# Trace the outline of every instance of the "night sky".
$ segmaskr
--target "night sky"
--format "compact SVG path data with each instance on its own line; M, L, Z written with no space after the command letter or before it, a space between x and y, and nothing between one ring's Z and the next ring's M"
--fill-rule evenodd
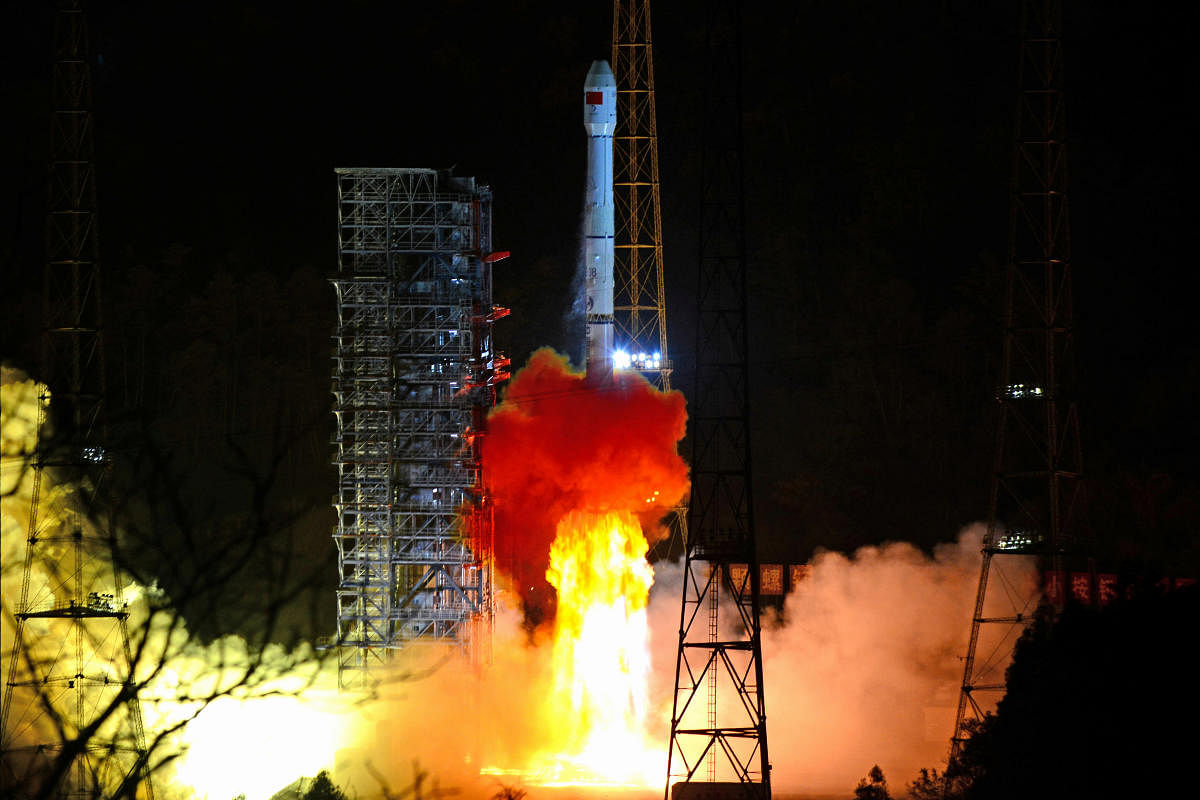
M336 269L335 166L453 167L490 184L495 196L494 246L514 254L496 270L496 300L514 311L496 330L500 347L520 365L538 345L578 347L564 321L578 244L584 161L579 91L591 60L610 57L611 7L605 3L197 3L96 3L90 17L112 410L148 414L178 453L201 453L211 439L259 443L264 419L327 419L333 292L322 280ZM1005 249L1018 38L1015 2L747 4L745 103L755 490L763 558L805 560L817 546L842 550L895 538L930 546L986 515L1001 338L997 319ZM1197 199L1183 187L1196 127L1189 124L1194 22L1159 7L1068 2L1065 31L1072 229L1083 446L1095 529L1109 545L1106 558L1196 574L1200 509L1194 405L1200 394L1200 347L1191 327L1190 256ZM0 52L3 357L32 369L39 322L44 169L47 154L51 15L40 2L5 3ZM658 4L653 12L669 325L677 388L691 385L695 268L703 29L691 4ZM289 468L292 485L319 506L334 492L326 429L311 431ZM335 560L327 508L310 520L311 554Z

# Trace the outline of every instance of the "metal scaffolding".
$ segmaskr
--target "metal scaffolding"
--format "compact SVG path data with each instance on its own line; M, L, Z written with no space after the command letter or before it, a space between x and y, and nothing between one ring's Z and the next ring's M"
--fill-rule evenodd
M612 67L617 84L617 125L613 141L615 219L614 298L615 346L623 355L617 357L621 366L633 368L643 373L658 389L669 390L672 365L668 355L664 279L663 242L650 7L649 0L613 0Z
M495 403L495 385L507 377L507 360L492 352L491 325L507 311L491 305L491 196L488 187L432 169L336 169L339 200L339 269L334 281L338 306L333 383L338 491L335 501L340 578L337 593L339 675L343 687L367 686L369 669L413 644L442 644L462 651L475 663L489 659L492 619L491 512L482 477L478 450L488 411Z
M950 752L952 765L971 732L971 726L993 708L1006 689L1004 673L1015 643L1041 604L1042 613L1053 613L1071 598L1089 602L1096 597L1096 579L1083 517L1082 457L1075 394L1072 283L1067 184L1065 95L1062 87L1061 0L1021 0L1022 33L1016 137L1010 207L1010 234L1002 374L996 397L1000 412L987 532L983 543L981 568ZM1031 592L1014 589L1008 568L1033 559L1045 578L1045 586ZM1080 569L1085 585L1080 592L1064 592L1064 565Z

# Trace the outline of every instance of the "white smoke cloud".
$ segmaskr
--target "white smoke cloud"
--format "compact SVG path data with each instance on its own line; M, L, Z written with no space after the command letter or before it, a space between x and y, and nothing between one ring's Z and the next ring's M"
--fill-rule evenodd
M812 559L810 575L786 598L781 615L763 615L764 681L773 790L792 793L850 792L872 765L879 764L894 786L904 786L923 767L942 767L948 751L980 566L981 524L962 530L956 542L939 545L930 556L907 542L862 548L851 555L822 551ZM652 592L651 621L656 676L651 689L669 720L671 687L674 676L682 570L678 565L656 565L658 579ZM1029 561L1006 577L1010 583L1032 594L1035 574ZM1007 662L1007 650L999 655L999 671ZM723 618L732 618L732 610L723 608Z

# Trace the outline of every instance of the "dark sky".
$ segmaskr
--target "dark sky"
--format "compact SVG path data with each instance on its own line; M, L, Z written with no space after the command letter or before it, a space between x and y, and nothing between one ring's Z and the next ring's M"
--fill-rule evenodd
M756 490L766 555L799 559L818 546L842 548L895 537L928 544L953 537L959 526L985 515L1000 337L996 319L999 266L1004 260L1017 50L1015 2L747 4L746 115ZM576 248L584 162L579 90L591 59L608 57L612 9L604 3L204 3L100 3L90 13L106 294L121 295L134 268L172 275L170 292L153 297L160 310L186 316L216 277L266 273L282 283L303 269L325 276L336 267L335 166L449 166L490 183L495 195L495 244L514 253L497 271L497 300L514 308L497 337L518 363L538 344L571 347L563 322ZM1109 2L1067 3L1065 35L1073 247L1085 463L1110 503L1097 506L1115 526L1163 526L1133 517L1138 497L1152 497L1187 530L1196 531L1195 398L1200 396L1200 358L1187 289L1196 199L1184 185L1196 128L1189 124L1195 14ZM36 327L47 125L50 16L41 2L5 3L0 67L4 355L28 362L28 333ZM688 386L694 278L702 23L690 4L659 4L654 19L669 323L679 386ZM332 317L331 293L294 314L320 328ZM1167 479L1166 499L1147 487Z

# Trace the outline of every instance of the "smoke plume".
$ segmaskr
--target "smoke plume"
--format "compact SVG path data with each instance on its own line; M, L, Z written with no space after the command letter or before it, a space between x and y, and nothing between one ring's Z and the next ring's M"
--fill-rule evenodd
M879 764L894 788L903 787L923 767L943 767L948 750L979 568L982 526L976 524L928 554L905 542L865 547L851 554L824 551L813 558L807 575L784 600L780 611L764 615L763 658L773 788L778 795L848 795L873 764ZM373 749L344 753L347 768L371 759L377 766L391 753L392 788L409 784L413 760L467 797L487 798L503 784L525 788L533 799L555 796L533 784L539 777L517 768L492 777L478 775L479 767L518 768L540 760L555 747L552 733L560 722L549 717L543 699L552 687L553 669L549 637L527 638L516 609L507 609L498 618L492 667L478 671L451 662L426 680L397 682L376 714L378 721L361 727L377 741ZM656 563L649 608L650 677L648 687L647 739L667 747L680 613L682 569L679 563ZM1006 577L1021 590L1034 587L1034 567L1028 563ZM452 719L446 708L461 704L471 710ZM360 776L353 784L361 790L373 785ZM722 618L730 621L736 612L723 607Z
M811 572L787 598L779 619L768 620L764 638L764 674L774 785L784 790L812 792L847 791L876 763L897 787L913 779L920 767L942 767L948 751L978 577L983 526L978 524L961 532L956 543L939 545L930 557L906 542L864 548L849 556L833 552L821 552L811 561ZM1005 578L1031 596L1036 579L1032 563L1026 563ZM998 665L1001 677L1008 658L1005 650Z
M660 533L658 524L665 512L681 500L688 487L687 468L676 449L686 426L685 400L680 392L661 393L636 373L617 373L611 383L598 386L585 383L584 374L570 370L566 358L546 348L536 351L509 385L504 402L491 413L484 454L485 478L494 498L497 563L512 579L530 618L544 620L554 604L545 576L549 553L559 521L572 510L636 512L651 543Z

